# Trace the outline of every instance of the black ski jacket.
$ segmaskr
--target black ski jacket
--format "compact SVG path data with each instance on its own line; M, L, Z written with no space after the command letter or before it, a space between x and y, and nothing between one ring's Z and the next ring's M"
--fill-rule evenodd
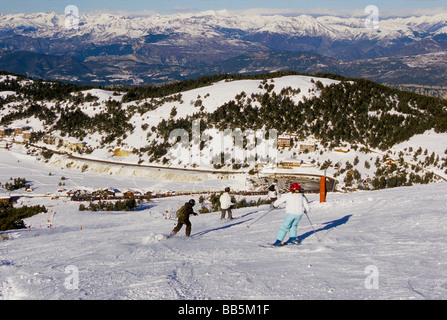
M177 212L177 216L179 221L183 222L189 220L189 217L192 213L192 215L196 215L198 214L193 211L193 206L188 202L187 201Z

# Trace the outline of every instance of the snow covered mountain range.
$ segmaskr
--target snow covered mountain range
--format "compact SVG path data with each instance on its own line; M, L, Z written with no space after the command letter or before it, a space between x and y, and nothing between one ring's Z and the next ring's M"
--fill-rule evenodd
M289 59L269 59L279 61L263 67L270 70L293 70L303 72L323 71L352 76L364 76L377 81L397 83L411 83L391 78L381 79L382 74L396 71L396 61L382 61L377 68L366 73L353 64L361 60L360 64L366 65L365 59L384 59L423 55L447 52L447 13L440 13L436 15L404 18L385 18L380 20L378 29L366 28L365 17L347 18L332 16L315 17L304 15L294 17L282 16L235 16L226 11L208 11L192 14L156 15L145 17L128 17L110 14L82 15L74 28L66 28L67 17L54 13L18 14L0 15L0 69L44 78L103 84L135 84L151 82L163 82L219 72L234 71L234 57L238 62L246 60L238 58L262 52L272 54L290 52L297 54L297 59L305 52L313 57L300 67L288 63ZM424 75L425 68L418 68L416 74L420 76L410 82L423 85L428 77L435 81L429 85L440 85L442 77L431 71ZM258 72L256 68L240 64L239 72ZM407 69L411 67L400 59L397 63ZM431 55L424 59L431 61Z
M149 35L160 34L181 34L193 37L216 38L230 36L234 38L257 34L261 33L282 34L290 36L324 37L336 40L385 39L392 40L406 37L415 40L426 38L432 38L447 34L447 13L442 13L432 16L428 16L401 18L389 18L380 20L380 29L373 29L365 27L365 18L344 18L333 16L326 16L314 17L307 15L289 17L277 15L271 16L240 16L230 15L226 10L220 11L209 11L198 13L167 15L155 15L147 17L128 17L110 14L84 15L80 17L79 26L75 31L65 27L66 16L53 13L18 14L0 15L0 25L2 30L11 30L17 34L25 33L32 38L48 38L86 36L98 43L104 43L116 38L134 38L139 39Z

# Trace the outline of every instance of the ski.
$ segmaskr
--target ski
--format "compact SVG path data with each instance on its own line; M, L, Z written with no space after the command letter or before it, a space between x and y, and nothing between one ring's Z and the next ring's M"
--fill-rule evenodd
M273 246L272 244L268 244L266 245L259 245L259 247L266 248L279 248L283 246Z
M231 219L225 218L224 219L220 219L220 221L225 223L232 222L232 221L240 219L242 217L232 217Z
M288 246L298 246L302 243L288 243L284 242L277 246L272 245L274 244L261 245L261 244L258 246L265 248L280 248Z
M272 244L268 244L264 245L259 245L260 247L267 248L279 248L284 247L287 245L285 244L281 244L277 246L275 246Z

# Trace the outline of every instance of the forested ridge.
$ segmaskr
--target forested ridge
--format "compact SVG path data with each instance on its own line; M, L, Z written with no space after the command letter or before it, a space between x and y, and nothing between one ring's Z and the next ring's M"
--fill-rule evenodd
M295 133L300 136L313 135L321 139L325 144L336 146L343 142L368 146L385 150L394 145L407 140L416 134L420 134L432 128L437 132L447 132L447 101L437 98L419 95L409 92L397 90L367 80L343 81L343 82L324 87L317 80L316 85L321 91L319 96L295 104L292 100L289 90L283 90L279 95L273 91L274 82L265 84L270 87L264 94L254 94L248 95L243 92L235 99L222 105L215 112L206 114L197 114L189 119L170 120L166 123L161 123L158 129L165 138L173 128L183 128L190 131L191 120L201 119L201 128L208 128L214 126L222 130L228 128L255 129L275 129L279 132ZM260 107L253 107L253 102L259 102Z
M447 132L447 100L420 95L391 88L371 81L360 79L348 79L336 75L320 74L315 76L343 80L339 83L324 87L318 80L315 84L321 93L310 99L305 98L297 104L293 103L291 88L278 93L274 91L274 77L297 74L293 72L280 72L272 74L244 75L216 75L159 86L141 86L120 91L123 95L122 101L106 101L105 111L92 117L77 108L80 103L93 100L73 93L92 88L56 82L35 81L25 85L19 83L26 77L21 77L0 82L0 91L16 91L20 97L0 98L0 107L10 102L28 99L23 103L17 105L0 119L0 125L5 126L15 120L34 116L46 122L51 130L60 130L69 136L81 138L90 133L99 132L107 136L103 142L110 143L133 130L128 121L136 112L143 114L158 107L146 102L126 109L121 106L127 102L157 97L164 97L224 80L262 79L266 90L264 94L253 94L242 92L233 100L223 103L216 111L209 113L203 110L185 119L169 120L160 123L157 129L160 136L166 138L171 129L178 128L190 129L192 120L201 118L201 128L205 129L214 126L220 129L230 128L253 129L275 129L279 132L295 133L302 136L313 135L332 145L336 145L341 142L357 143L384 150L415 135L430 129L440 132ZM60 102L51 107L35 102L43 100ZM59 107L64 102L69 102L69 107ZM181 94L173 98L181 100Z
M167 140L173 129L184 129L191 134L193 120L200 120L201 131L213 128L222 131L226 129L277 130L278 134L287 133L294 134L300 139L310 136L317 137L323 150L330 150L346 144L365 153L372 149L378 149L385 153L395 145L430 130L440 133L447 133L447 100L417 94L388 87L368 80L347 78L331 74L306 75L312 77L313 89L285 87L280 90L275 90L275 78L291 75L302 75L293 71L250 75L237 75L225 74L209 76L158 86L142 86L131 88L115 88L109 91L119 98L99 102L99 97L81 92L94 88L59 82L34 81L24 76L12 75L0 82L0 91L13 91L17 94L0 97L0 127L9 127L15 120L38 118L45 129L33 132L30 142L41 142L43 137L57 132L63 137L73 137L81 141L93 135L100 138L99 147L112 149L120 146L122 141L135 132L136 128L132 119L145 117L147 113L156 110L168 101L178 103L166 117L155 126L149 126L143 121L141 125L146 145L138 147L129 146L142 162L169 164L168 151L172 144ZM188 90L206 87L218 81L234 81L254 78L260 82L258 93L240 91L232 100L224 102L211 112L205 108L200 97L188 105L184 103L182 93ZM443 170L447 165L447 158L439 154L425 161L421 165L434 165ZM178 110L194 105L194 113L182 118L176 117ZM398 171L379 168L375 175L394 174ZM302 90L310 90L299 102L294 99ZM338 81L334 84L322 85L321 77ZM77 151L90 153L95 149L86 142L85 148ZM87 114L80 106L87 104L96 112ZM415 177L415 181L431 181L431 176ZM377 187L383 186L386 182L376 182ZM351 169L352 164L347 164L346 171ZM201 141L201 151L205 143ZM409 181L402 178L403 184Z

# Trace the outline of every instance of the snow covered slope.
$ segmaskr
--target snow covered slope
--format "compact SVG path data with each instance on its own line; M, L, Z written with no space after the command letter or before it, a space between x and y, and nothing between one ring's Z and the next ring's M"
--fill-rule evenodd
M445 205L447 198L447 183L436 184L343 194L330 192L326 203L319 203L319 194L308 194L312 210L310 217L318 235L319 243L306 216L300 222L297 232L303 245L268 249L258 246L273 242L285 213L283 209L275 210L256 222L270 207L264 206L233 210L233 221L219 221L220 213L215 212L192 217L192 238L186 238L182 229L176 237L168 240L163 239L173 228L177 221L165 218L167 210L171 215L190 197L180 196L144 202L135 212L98 212L78 211L79 203L61 197L53 200L49 197L21 198L16 206L44 204L49 211L24 220L29 229L1 232L0 253L0 299L172 299L176 300L229 299L447 299L447 281L444 274L447 266L447 220ZM66 189L75 186L93 189L106 186L141 188L150 186L167 190L187 188L191 190L220 189L225 185L233 186L238 182L213 180L185 183L135 177L114 176L70 171L47 166L15 151L1 151L0 180L4 182L10 176L25 176L32 180L38 192L52 191L65 174ZM51 221L53 228L47 228L47 220ZM201 209L198 203L194 210Z
M262 248L258 245L273 242L278 228L285 214L281 209L272 212L248 228L256 220L269 210L267 206L239 209L232 214L237 220L221 222L217 212L192 217L192 238L186 238L182 229L174 239L163 239L174 227L175 221L163 218L165 210L173 211L190 198L180 197L153 200L132 213L78 212L78 204L61 199L48 203L48 208L55 212L53 229L46 229L46 219L52 219L52 214L40 214L25 221L32 229L1 233L10 239L0 243L0 299L273 299L447 299L447 281L444 276L447 265L447 217L444 212L447 199L447 183L424 186L395 188L391 190L329 195L328 202L319 204L317 195L309 195L312 210L311 219L321 242L318 242L307 219L303 217L298 228L301 245L270 249ZM33 204L40 200L23 199L24 204Z

